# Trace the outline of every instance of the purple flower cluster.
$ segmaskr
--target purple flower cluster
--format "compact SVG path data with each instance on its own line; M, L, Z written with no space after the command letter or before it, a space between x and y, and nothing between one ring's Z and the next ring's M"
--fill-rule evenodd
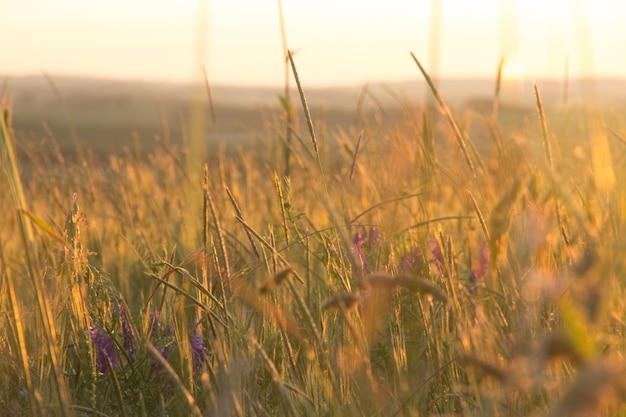
M382 238L382 234L376 227L372 226L370 229L369 236L369 242L370 246L377 246L380 242Z
M405 274L419 273L422 265L422 253L420 249L416 248L411 252L403 256L400 263L400 271Z
M468 277L469 283L468 288L471 293L476 289L476 285L485 278L488 272L490 257L490 253L487 242L483 242L480 251L478 259L478 265L471 270ZM434 263L441 274L445 272L444 265L444 258L438 241L434 239L430 239L429 242L431 246L431 253Z
M208 350L205 345L202 335L192 334L190 337L190 343L192 354L193 369L199 369L205 360L208 355Z
M352 251L358 256L362 266L362 271L366 273L370 272L367 261L365 251L365 246L368 245L371 247L377 246L380 242L382 238L382 234L376 227L372 226L369 231L369 239L367 231L357 232L353 238L353 242Z
M361 233L357 232L353 238L353 245L352 250L360 259L363 271L367 271L368 269L367 261L365 256L365 252L363 246L363 245L366 240L366 232Z
M477 268L473 268L470 274L468 279L470 282L470 290L473 291L477 283L483 280L486 275L488 271L489 264L490 258L490 252L486 242L483 242L480 253L479 258L479 264Z
M96 326L92 326L89 330L92 342L95 346L97 350L96 359L96 365L99 372L104 373L108 372L109 368L109 362L114 369L118 366L118 357L113 340L104 330ZM108 356L109 361L106 361Z
M108 372L110 368L117 369L119 362L119 355L116 344L110 334L97 325L89 328L90 337L96 351L96 366L98 371L104 374ZM160 323L158 312L152 312L151 317L151 323L149 333L149 338L159 348L161 356L166 359L173 350L179 345L174 336L172 325L163 328ZM118 307L122 337L123 341L121 345L131 361L135 361L137 357L137 339L136 331L130 320L128 311L122 301L118 299ZM208 350L205 345L203 337L194 331L189 340L194 369L198 369L208 356ZM155 372L159 373L161 369L159 364L155 362ZM192 327L197 328L197 324Z
M444 259L438 241L432 238L428 240L431 247L431 253L433 257L434 262L440 274L444 274L445 269L444 268Z
M149 337L156 346L160 348L160 353L163 358L167 359L171 351L179 345L173 335L173 329L171 325L163 328L160 323L160 313L157 311L152 311L151 316L151 321L149 333ZM161 365L155 361L155 372L157 373L161 371Z
M122 299L118 300L118 305L120 318L122 330L123 342L123 346L128 355L131 360L135 359L137 348L136 341L137 339L135 330L129 318L128 311L121 300Z

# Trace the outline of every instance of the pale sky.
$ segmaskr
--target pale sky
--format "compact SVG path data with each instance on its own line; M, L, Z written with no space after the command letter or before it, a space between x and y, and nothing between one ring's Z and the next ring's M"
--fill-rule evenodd
M570 76L585 75L626 77L626 1L620 0L319 0L282 0L289 48L298 52L294 56L304 85L317 86L420 79L419 73L409 54L412 50L428 71L437 68L440 76L471 76L494 77L503 50L510 63L508 73L529 78L550 77L563 78L565 58L569 55ZM238 85L282 85L284 72L277 0L208 0L203 28L198 30L203 0L0 0L0 74L40 74L45 71L53 75L72 75L153 80L189 80L199 76L201 64L205 63L211 83ZM437 2L441 6L439 64L430 60L432 9ZM200 38L207 48L198 48Z

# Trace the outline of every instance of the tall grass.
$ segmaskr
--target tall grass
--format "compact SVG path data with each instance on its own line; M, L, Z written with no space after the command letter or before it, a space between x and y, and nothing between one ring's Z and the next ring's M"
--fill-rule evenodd
M0 415L159 415L418 415L525 416L621 415L624 396L624 252L625 194L618 185L624 177L623 142L610 142L600 116L571 108L587 125L560 126L574 118L562 118L542 105L539 85L535 90L538 116L521 129L503 124L505 105L483 118L470 110L450 109L432 84L431 88L447 124L434 124L430 110L404 102L404 118L385 121L385 109L361 101L354 128L323 135L325 125L305 111L306 132L292 126L294 141L284 141L285 118L268 119L267 137L238 152L217 151L203 168L185 163L189 150L168 144L153 153L110 156L106 163L74 164L55 156L54 138L49 135L49 150L14 149L15 135L7 118L2 123L2 216L0 224ZM306 73L295 79L305 108ZM625 136L619 120L608 126L616 137ZM485 128L467 129L467 119Z

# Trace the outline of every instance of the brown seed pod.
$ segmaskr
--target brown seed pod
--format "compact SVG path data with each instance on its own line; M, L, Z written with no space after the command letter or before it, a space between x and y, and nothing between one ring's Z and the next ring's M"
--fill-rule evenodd
M361 298L353 292L338 295L328 299L323 303L322 308L324 310L341 308L342 305L346 309L350 309L356 306Z
M287 279L293 274L293 268L288 267L276 273L272 278L267 280L260 286L259 291L262 294L266 294L272 291L279 285Z
M583 356L571 338L562 333L554 333L546 337L543 342L540 349L541 355L541 359L545 362L558 358L569 358L574 364L579 365L583 364L585 361Z
M614 358L608 357L589 364L579 370L575 379L569 389L564 395L561 401L552 411L551 417L587 417L603 415L602 411L609 407L618 405L626 396L626 365L621 358Z
M378 289L386 291L391 291L396 289L399 285L395 276L383 274L376 274L374 275L370 275L364 278L367 288Z
M411 291L429 295L441 302L447 303L448 299L447 295L443 291L440 287L430 282L405 275L401 275L394 277L397 285Z
M479 370L486 376L494 378L500 382L504 382L507 378L507 374L506 370L500 367L490 363L484 361L473 356L467 355L463 355L460 359L463 364L474 368Z

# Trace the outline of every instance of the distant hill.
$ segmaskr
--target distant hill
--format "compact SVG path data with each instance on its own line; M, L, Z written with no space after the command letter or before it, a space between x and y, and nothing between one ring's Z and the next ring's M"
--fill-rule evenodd
M122 103L135 100L189 101L192 97L193 89L191 84L166 82L126 81L58 76L53 78L54 83L68 103ZM229 85L212 85L211 90L214 102L221 105L252 108L260 106L278 105L278 96L283 94L283 87L241 87ZM568 95L571 102L580 102L595 98L604 103L621 105L626 103L626 79L579 79L570 81ZM460 105L469 100L494 97L495 80L484 78L447 78L437 81L439 91L449 105ZM533 84L537 83L546 104L561 104L565 85L562 80L540 79L517 82L509 81L503 83L502 93L524 105L534 106ZM391 106L398 103L399 98L407 98L414 102L420 102L428 98L430 94L424 81L417 78L406 82L374 83L367 85L367 90L382 103ZM8 83L8 91L13 94L17 106L34 102L47 103L56 99L48 81L42 76L24 76L18 77L2 76ZM352 86L325 88L304 86L308 101L316 106L355 108L365 86ZM292 84L292 93L297 98L297 91Z
M185 126L185 118L192 103L194 89L191 84L159 82L125 81L68 77L53 77L52 85L42 76L5 77L6 93L13 107L13 124L19 140L25 143L45 143L51 132L62 149L73 149L71 122L82 140L97 152L105 154L120 151L138 141L143 150L155 148L155 137L180 143ZM373 83L366 86L353 86L326 88L304 88L314 118L319 121L320 114L329 129L351 127L357 119L359 107L367 108L385 107L389 121L399 115L398 108L407 102L420 104L433 99L425 83L417 79L404 82L388 83ZM208 142L243 143L255 135L276 134L267 123L267 115L280 116L280 99L284 89L280 87L260 87L256 88L216 85L211 87L217 124L209 123ZM490 112L496 81L488 79L443 79L438 82L440 92L448 106L470 108L481 113ZM591 96L610 106L624 106L626 102L626 79L601 79L597 80L575 80L570 83L568 97L569 104L587 102ZM501 104L515 110L517 116L534 110L533 84L530 80L518 83L504 83L501 89ZM562 81L538 80L538 84L545 107L562 106L564 87ZM292 98L297 109L301 111L297 90L292 85ZM195 90L204 101L207 97L204 85Z

